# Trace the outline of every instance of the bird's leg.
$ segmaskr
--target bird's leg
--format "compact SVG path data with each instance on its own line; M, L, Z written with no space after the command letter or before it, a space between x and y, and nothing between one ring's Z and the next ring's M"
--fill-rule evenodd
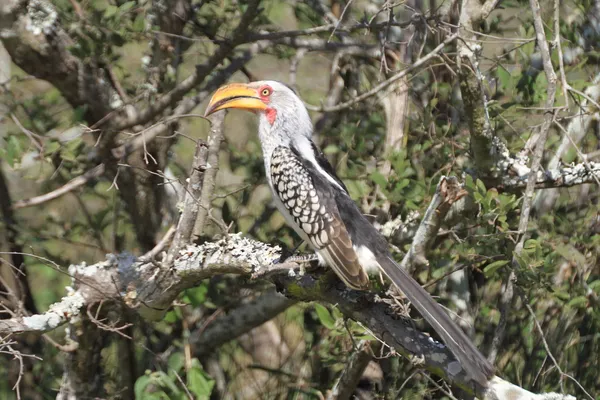
M294 262L302 264L307 263L313 262L318 260L318 256L314 253L308 253L310 254L306 254L292 255L285 259L284 262Z
M278 259L272 263L275 264L280 264L285 262L290 257L294 254L303 242L290 249L286 244L281 241L277 241L282 250L279 259Z
M277 264L280 263L293 262L301 264L308 263L318 260L316 253L308 254L295 254L298 249L304 242L303 240L302 242L291 249L287 248L286 246L281 243L282 250L280 258L273 263Z

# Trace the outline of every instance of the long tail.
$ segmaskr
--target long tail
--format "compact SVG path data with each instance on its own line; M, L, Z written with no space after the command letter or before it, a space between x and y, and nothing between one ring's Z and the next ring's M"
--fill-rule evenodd
M494 375L494 368L490 363L478 350L469 338L452 320L444 310L412 277L389 256L383 256L378 261L383 271L388 277L406 296L424 318L436 331L460 363L470 377L485 387L490 378Z

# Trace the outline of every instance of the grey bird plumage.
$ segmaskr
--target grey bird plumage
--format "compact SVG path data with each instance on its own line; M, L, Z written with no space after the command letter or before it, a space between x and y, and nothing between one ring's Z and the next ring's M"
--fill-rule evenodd
M349 195L346 187L311 139L313 126L305 106L297 95L284 84L274 81L262 81L241 85L231 85L218 90L210 102L207 114L223 108L241 108L256 111L259 123L258 131L263 153L266 174L276 205L288 223L316 252L321 264L330 266L347 286L363 291L369 287L368 273L382 271L406 296L424 318L435 330L450 349L471 378L484 387L494 374L494 368L477 349L468 337L452 320L442 308L411 276L394 261L388 250L388 244L363 215Z

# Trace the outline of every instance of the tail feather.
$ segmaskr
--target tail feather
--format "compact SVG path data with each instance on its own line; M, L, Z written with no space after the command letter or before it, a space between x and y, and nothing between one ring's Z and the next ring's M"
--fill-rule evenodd
M412 277L389 256L384 256L378 261L383 271L388 277L406 296L423 317L435 330L458 360L469 376L481 385L486 386L488 381L494 374L494 368L490 363L478 350L467 336L448 315L440 305Z

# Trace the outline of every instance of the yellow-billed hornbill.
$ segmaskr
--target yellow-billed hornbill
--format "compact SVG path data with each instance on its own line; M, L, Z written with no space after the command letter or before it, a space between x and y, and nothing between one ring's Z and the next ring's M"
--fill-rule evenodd
M206 111L206 116L218 110L230 108L243 109L257 113L259 121L258 131L263 153L266 175L278 208L299 235L314 248L321 264L329 265L346 285L354 289L365 290L370 285L367 273L381 270L406 296L426 320L436 331L456 357L469 376L485 388L495 369L477 349L466 335L452 320L435 300L401 267L393 259L388 250L388 244L363 215L350 197L344 184L336 175L332 167L311 139L313 127L307 110L298 96L284 84L274 81L260 81L246 84L232 84L219 88L213 96Z

